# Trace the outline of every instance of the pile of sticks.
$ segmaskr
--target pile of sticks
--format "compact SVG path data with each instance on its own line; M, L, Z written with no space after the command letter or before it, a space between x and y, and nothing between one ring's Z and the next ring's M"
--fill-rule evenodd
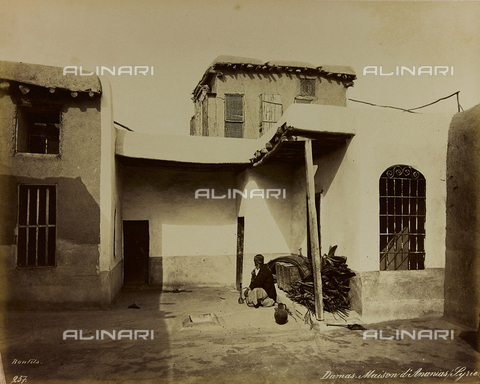
M348 294L350 289L349 284L349 280L356 274L349 269L346 262L347 258L342 256L334 256L336 246L331 248L329 254L322 257L322 270L321 275L324 310L344 318L348 317L348 312L350 305ZM287 292L287 296L293 301L303 305L312 312L315 313L315 306L314 285L313 281L299 281L291 285L291 290Z

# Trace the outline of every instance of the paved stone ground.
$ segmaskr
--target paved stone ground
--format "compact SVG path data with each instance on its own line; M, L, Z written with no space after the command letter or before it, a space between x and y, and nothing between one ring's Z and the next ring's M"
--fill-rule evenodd
M396 321L373 324L363 324L367 329L382 330L384 337L394 335L396 330L454 330L454 340L377 340L363 337L363 331L337 327L327 327L324 323L337 321L330 316L322 323L311 328L300 319L290 316L287 324L279 325L274 322L274 308L251 308L237 303L238 293L224 288L194 288L176 292L163 292L151 290L123 292L114 309L110 311L7 312L3 314L3 330L0 334L0 351L7 383L19 382L32 383L295 383L414 383L451 382L480 383L480 376L467 376L469 372L479 375L479 354L473 347L473 331L442 319ZM96 340L96 330L153 330L154 338L146 340L112 339ZM93 340L78 340L62 337L65 330L82 330L84 338L93 336ZM189 315L199 321L204 314L215 314L219 324L206 321L191 324ZM134 303L141 309L127 308ZM434 373L440 377L423 377Z

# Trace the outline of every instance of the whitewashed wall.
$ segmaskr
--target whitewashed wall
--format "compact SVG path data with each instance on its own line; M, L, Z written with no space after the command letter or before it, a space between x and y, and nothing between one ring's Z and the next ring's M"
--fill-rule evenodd
M356 109L355 114L356 134L351 140L347 148L316 162L319 166L316 176L316 191L323 190L321 219L323 251L328 250L328 246L338 244L337 255L344 255L348 257L349 266L358 271L379 271L379 178L388 167L398 164L409 165L421 172L426 178L426 238L425 247L426 253L425 268L443 268L445 263L445 236L446 160L447 134L451 116L447 115L410 114L395 111L363 109Z

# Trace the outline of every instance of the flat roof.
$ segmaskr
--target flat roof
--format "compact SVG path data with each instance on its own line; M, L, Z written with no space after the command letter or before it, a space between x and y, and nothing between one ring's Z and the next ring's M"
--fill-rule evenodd
M38 86L48 88L56 88L79 92L93 92L99 94L102 90L100 79L96 75L84 76L79 76L72 74L68 74L64 75L62 67L47 66L45 65L6 61L0 61L0 80L9 80Z
M354 110L344 107L304 104L292 104L286 111L278 123L261 137L257 139L251 139L199 136L163 135L145 134L116 129L117 136L115 154L126 158L152 160L170 164L199 165L209 166L218 165L235 165L247 167L253 164L256 155L260 152L267 153L271 143L278 134L279 128L284 126L289 128L291 135L297 135L315 139L321 137L326 139L343 138L355 135L355 119Z

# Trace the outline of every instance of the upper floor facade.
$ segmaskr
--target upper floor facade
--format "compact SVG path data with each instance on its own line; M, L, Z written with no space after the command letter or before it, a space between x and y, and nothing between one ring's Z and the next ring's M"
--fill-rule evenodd
M260 137L277 123L285 110L294 103L346 106L346 92L356 78L355 73L351 67L339 66L315 66L308 63L292 61L271 61L264 63L256 59L227 56L219 56L209 67L193 92L194 112L190 126L190 135L244 138L254 139Z

